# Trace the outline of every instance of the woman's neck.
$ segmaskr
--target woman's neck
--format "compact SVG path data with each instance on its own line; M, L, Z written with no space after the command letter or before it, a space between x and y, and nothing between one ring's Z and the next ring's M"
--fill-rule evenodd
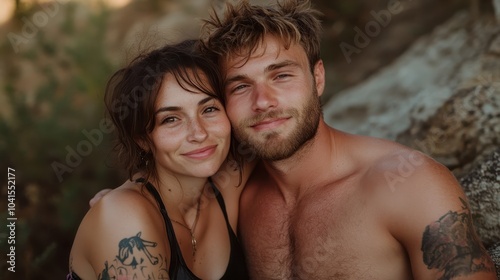
M166 173L161 173L155 181L154 185L157 189L164 203L171 218L181 218L186 221L190 220L195 216L200 203L202 203L204 193L209 185L208 178L203 178L183 176L176 176Z

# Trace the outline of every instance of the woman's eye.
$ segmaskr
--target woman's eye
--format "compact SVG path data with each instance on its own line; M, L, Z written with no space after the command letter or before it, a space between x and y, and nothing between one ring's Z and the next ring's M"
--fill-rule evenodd
M163 124L166 123L172 123L178 120L178 118L176 117L167 117L163 119L161 123Z
M219 111L219 108L218 108L214 106L211 106L209 107L204 110L204 113L210 113L214 112Z

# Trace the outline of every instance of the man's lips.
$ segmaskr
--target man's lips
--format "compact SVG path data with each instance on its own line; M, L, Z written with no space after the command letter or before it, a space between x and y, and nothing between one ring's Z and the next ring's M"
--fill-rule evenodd
M279 118L265 119L256 123L250 126L253 128L257 130L263 130L276 128L289 119L288 117L283 117Z
M212 145L206 147L190 151L190 152L185 153L181 154L183 155L190 158L198 159L202 159L207 157L211 155L215 152L217 145Z

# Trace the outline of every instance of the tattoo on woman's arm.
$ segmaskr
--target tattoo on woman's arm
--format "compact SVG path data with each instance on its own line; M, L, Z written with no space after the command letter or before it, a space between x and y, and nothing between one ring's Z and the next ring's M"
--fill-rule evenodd
M157 246L157 242L148 241L141 238L141 232L138 232L136 235L131 237L122 239L118 245L118 254L114 260L110 263L106 261L104 264L104 268L98 277L99 280L112 279L169 279L168 274L168 270L166 266L166 258L160 255L162 254L154 255L149 251L153 248ZM148 271L144 270L148 266Z
M494 271L493 264L476 233L475 233L469 209L466 202L461 198L460 199L463 205L461 212L450 211L436 221L427 226L423 234L422 243L423 260L428 269L437 269L443 273L441 280L451 279L455 277L469 275L474 273L483 271L488 272Z

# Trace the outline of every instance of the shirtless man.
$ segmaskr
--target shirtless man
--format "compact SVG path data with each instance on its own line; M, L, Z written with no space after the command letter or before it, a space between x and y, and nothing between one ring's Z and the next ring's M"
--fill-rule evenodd
M320 98L325 86L325 70L319 55L321 25L308 1L291 0L274 7L252 6L245 2L229 7L223 19L214 15L206 23L206 45L217 57L226 79L225 99L227 112L236 137L242 145L248 145L263 161L256 168L242 195L240 202L239 229L251 275L253 279L468 279L496 279L494 265L475 233L464 193L451 173L442 165L418 152L390 141L348 134L330 127L326 124L321 113Z

